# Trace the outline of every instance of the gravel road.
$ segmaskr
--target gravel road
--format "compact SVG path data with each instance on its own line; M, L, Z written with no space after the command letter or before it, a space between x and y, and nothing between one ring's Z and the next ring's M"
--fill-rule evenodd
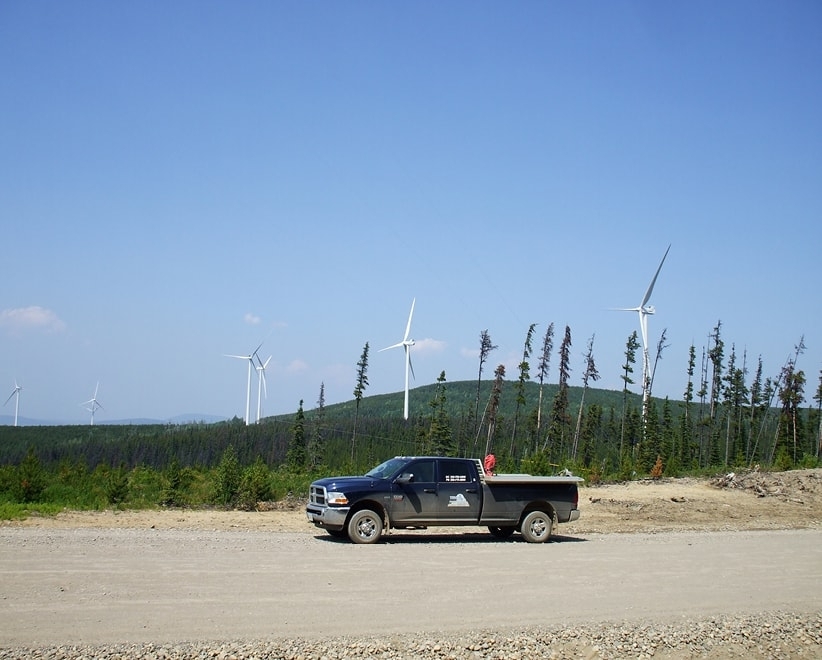
M270 650L242 652L236 642L223 657L407 657L426 655L415 645L427 640L431 657L553 657L574 657L569 648L596 657L638 656L695 657L702 646L662 647L649 643L633 648L618 630L662 630L662 636L688 635L695 625L711 632L725 627L754 644L765 635L764 624L781 633L758 657L813 657L822 651L822 593L822 529L801 530L557 536L547 545L495 540L479 530L456 535L393 533L386 543L371 547L356 546L321 534L141 529L44 529L7 527L0 530L0 658L20 657L39 648L43 657L105 657L87 649L126 644L140 652L119 654L123 657L209 657L195 653L179 655L187 643L215 648L229 640L258 640ZM567 635L568 630L585 634L559 646L538 646L539 635ZM177 648L178 655L155 653L158 644ZM498 655L500 634L509 640L507 650ZM792 646L778 640L783 635L802 639ZM329 640L344 640L344 655ZM73 645L83 649L76 656L65 650ZM738 646L756 658L755 647ZM496 640L483 652L489 638Z

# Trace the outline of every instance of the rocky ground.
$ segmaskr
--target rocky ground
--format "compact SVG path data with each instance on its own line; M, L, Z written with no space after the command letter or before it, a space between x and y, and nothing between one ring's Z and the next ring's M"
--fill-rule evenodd
M380 658L623 658L652 657L678 660L688 658L822 658L822 613L776 611L741 615L731 612L724 616L682 620L672 623L585 625L556 629L482 630L437 634L345 637L317 640L293 639L227 641L219 644L190 642L171 646L148 644L74 647L4 648L0 642L0 660L100 658L182 659L187 658L287 658L291 659ZM559 534L664 533L690 530L710 532L822 528L822 469L775 473L766 473L755 470L717 476L711 479L668 479L582 487L580 497L581 518L575 523L560 526ZM315 533L303 515L304 502L294 500L261 507L257 512L189 510L66 512L53 517L36 517L5 524L24 527L105 527L212 530L259 530L286 533Z

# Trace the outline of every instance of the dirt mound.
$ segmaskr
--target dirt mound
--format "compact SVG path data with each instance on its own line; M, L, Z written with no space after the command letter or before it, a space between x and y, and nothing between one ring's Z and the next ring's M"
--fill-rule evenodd
M812 500L819 497L822 492L822 475L819 470L799 470L784 472L761 472L757 466L750 470L742 472L732 472L716 477L710 481L711 485L717 488L749 490L759 497L776 497L788 502L803 503L807 500Z

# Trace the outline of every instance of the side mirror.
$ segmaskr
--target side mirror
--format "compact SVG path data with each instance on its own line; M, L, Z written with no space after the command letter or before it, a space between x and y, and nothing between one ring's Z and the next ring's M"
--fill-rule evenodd
M396 479L396 483L403 485L411 483L414 479L414 475L411 473L403 473Z

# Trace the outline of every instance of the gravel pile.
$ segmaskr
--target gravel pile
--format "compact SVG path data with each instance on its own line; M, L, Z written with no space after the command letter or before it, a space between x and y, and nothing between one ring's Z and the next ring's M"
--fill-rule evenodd
M165 645L152 643L97 646L72 645L37 648L0 648L0 660L46 659L51 660L193 660L197 659L242 660L337 660L347 658L402 659L492 659L507 660L593 658L662 658L676 660L691 658L822 658L822 613L810 614L768 612L756 615L722 616L663 625L617 624L548 629L530 628L504 632L438 633L360 637L341 637L318 640L302 639L283 639L248 642L190 642Z

